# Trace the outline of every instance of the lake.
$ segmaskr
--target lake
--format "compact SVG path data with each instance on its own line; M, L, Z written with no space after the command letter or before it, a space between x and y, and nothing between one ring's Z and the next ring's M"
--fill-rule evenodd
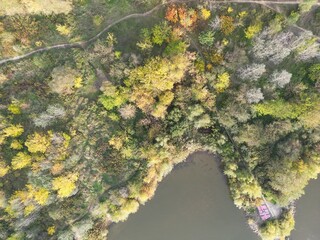
M129 216L128 220L122 223L112 225L109 234L108 240L257 240L260 238L250 230L248 226L243 212L235 207L229 195L228 187L226 181L219 168L215 155L204 152L198 152L189 156L186 162L178 165L160 184L153 199L147 202L145 206L141 206L138 212ZM290 240L320 240L320 179L312 180L305 190L306 194L299 199L296 204L296 228L292 233Z
M296 221L295 230L292 232L290 240L320 240L320 229L319 225L320 221L320 177L316 180L311 180L309 184L305 189L305 195L298 200L296 204L296 212L295 217Z
M168 175L160 184L153 199L146 203L145 206L141 206L138 212L129 216L127 221L113 225L110 230L108 240L257 240L259 239L251 230L248 226L243 212L235 207L230 197L228 187L225 179L218 166L216 156L205 152L199 152L191 155L186 162L178 165L173 172Z

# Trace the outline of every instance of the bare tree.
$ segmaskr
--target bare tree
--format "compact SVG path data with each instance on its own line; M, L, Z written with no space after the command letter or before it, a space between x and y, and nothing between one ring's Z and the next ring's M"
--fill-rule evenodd
M241 79L246 80L251 80L256 81L266 72L266 68L264 64L256 64L254 63L238 70L239 76Z
M219 17L217 15L212 21L211 19L210 25L211 29L215 31L220 29L221 23L221 21Z
M279 87L282 88L287 84L290 82L292 76L293 75L285 70L281 70L283 71L274 71L270 78L270 81Z
M119 109L119 112L122 118L125 119L130 119L134 117L136 112L136 107L134 105L128 104L126 105L125 105Z
M246 94L246 96L248 103L257 103L264 99L263 93L261 92L261 88L256 88L254 89L250 89Z
M296 51L298 59L303 61L320 56L319 44L316 40L311 31L305 31L301 33L297 34L292 33L287 31L276 34L272 34L270 29L267 28L258 36L254 39L254 45L251 51L254 57L258 60L263 61L267 60L277 64L283 61L292 51Z
M254 45L252 49L252 52L255 58L262 61L268 60L276 64L282 62L286 57L290 55L291 51L291 44L293 37L294 39L294 34L290 32L282 32L278 34L274 35L270 34L268 29L262 32L259 36L254 39Z
M54 123L57 119L61 119L65 117L66 115L66 113L64 107L60 105L50 105L45 112L42 112L39 116L34 118L33 121L36 126L44 128Z

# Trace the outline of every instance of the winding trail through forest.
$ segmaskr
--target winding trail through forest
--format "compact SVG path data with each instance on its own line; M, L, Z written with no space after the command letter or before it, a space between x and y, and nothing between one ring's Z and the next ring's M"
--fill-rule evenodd
M0 65L2 65L9 62L13 62L21 60L31 56L38 53L49 51L55 49L81 48L83 49L98 39L113 26L126 20L134 18L145 17L151 14L159 9L163 6L171 3L192 2L196 0L170 0L166 2L156 6L152 9L146 12L142 13L136 13L130 14L119 19L113 22L108 25L96 35L88 40L73 43L69 43L59 44L51 46L40 48L32 51L28 53L13 57L0 60ZM227 0L223 1L215 0L209 0L208 2L216 4L223 3L221 4L232 3L250 3L263 5L272 8L267 4L272 4L285 5L290 4L290 5L302 3L300 0L265 0L267 1L259 0ZM303 31L310 31L296 25L294 26L298 28ZM314 4L316 5L320 5L320 0ZM320 40L320 36L316 36L319 40Z

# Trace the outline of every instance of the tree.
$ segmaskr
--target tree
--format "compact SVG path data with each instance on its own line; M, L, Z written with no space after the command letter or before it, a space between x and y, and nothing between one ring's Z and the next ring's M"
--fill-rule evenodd
M128 96L127 89L121 87L117 87L115 86L110 82L108 82L105 86L104 93L99 97L99 101L107 110L111 110L115 108L119 107L123 104L128 100Z
M300 3L299 4L299 10L302 14L303 13L310 11L313 6L319 2L316 0L304 0Z
M203 107L201 105L197 104L195 105L189 106L188 109L188 114L187 116L188 120L192 121L203 114L205 111Z
M238 70L239 74L239 77L244 80L249 80L256 81L266 72L266 68L264 64L258 64L254 63Z
M28 136L26 142L25 141L25 146L27 147L29 152L34 153L38 152L43 153L45 153L47 149L50 145L50 140L48 136L44 134L35 132L34 134Z
M36 203L43 206L44 204L45 206L47 202L49 197L49 192L46 188L40 187L36 187L30 184L27 185L28 193L28 197L29 199L33 199Z
M235 30L234 19L230 16L222 16L220 17L221 25L221 30L225 35L229 35Z
M245 31L245 35L247 39L251 39L262 30L262 23L260 22L255 23L254 25L250 25Z
M119 112L122 118L125 119L130 119L134 117L136 112L136 107L134 105L130 104L127 104L125 105L119 109Z
M279 219L273 219L268 221L262 225L259 232L261 236L264 240L272 240L276 238L283 239L285 239L285 237L290 236L291 231L294 229L295 222L294 219L294 213L292 209L288 209L290 210L285 210L285 211Z
M88 231L93 228L94 223L92 219L88 218L89 219L83 219L79 221L78 221L72 225L72 228L71 228L74 233L75 240L76 239L86 239L91 240L87 238Z
M10 168L10 167L6 165L4 161L0 160L0 178L3 177L9 172Z
M264 99L263 93L261 92L261 88L256 88L254 89L249 89L251 90L247 91L246 96L248 103L257 103Z
M44 128L53 124L56 120L64 118L67 115L63 106L56 104L58 105L49 105L46 111L42 113L33 119L34 124L38 127L40 127Z
M292 76L293 75L285 70L281 70L283 71L274 71L270 78L270 81L279 87L282 88L287 84L290 82Z
M167 8L166 15L166 19L171 22L175 23L179 22L184 28L190 28L194 25L197 20L197 12L193 9L192 8L186 9L186 7L184 6L180 6L173 4Z
M70 35L71 31L70 27L69 27L66 25L57 24L56 28L58 32L62 35L66 36Z
M171 57L176 55L183 54L185 53L188 47L188 44L186 42L179 40L175 41L174 40L170 41L166 48L164 52L164 55Z
M52 79L49 83L49 85L52 91L58 93L58 94L67 95L73 93L74 89L74 82L75 80L78 76L78 72L70 67L66 66L61 66L53 69L52 74L51 72Z
M281 99L273 101L269 101L262 103L257 104L253 106L253 108L257 113L259 115L270 115L276 118L283 119L294 119L298 118L301 114L305 112L310 108L308 103L303 103L299 104L295 103L287 102Z
M20 141L19 141L15 139L11 142L10 147L12 149L18 150L23 148L23 146Z
M265 29L259 36L255 38L253 45L252 52L257 59L262 60L268 60L276 64L282 62L291 52L295 51L297 59L304 61L309 59L319 57L319 44L316 39L310 31L304 31L298 35L288 31L284 31L280 33L276 34L271 34L269 29Z
M308 75L311 80L316 81L320 81L320 64L313 64L309 69L309 75Z
M170 58L163 58L157 57L149 59L144 66L137 67L131 71L129 77L125 82L126 86L132 89L132 93L130 97L130 100L136 103L137 106L145 112L150 112L154 109L154 105L156 102L156 98L165 92L172 90L175 84L181 81L186 71L190 65L190 59L185 55L179 54L181 55L174 56Z
M77 89L83 87L83 78L81 77L76 77L74 81L74 88Z
M319 102L317 103L316 103L314 107L313 107L307 111L306 111L298 117L298 118L305 128L315 128L319 126L320 126L320 106Z
M54 179L52 182L52 186L54 191L55 189L58 193L58 197L61 198L65 198L71 196L75 189L76 189L76 184L74 183L78 180L79 174L75 173L69 173L69 174L55 178Z
M154 109L151 113L154 117L159 118L164 118L164 117L166 113L167 108L171 103L174 97L174 93L170 91L166 91L159 96L159 100L156 105Z
M10 126L6 127L3 131L5 136L8 137L17 137L21 135L24 131L24 127L23 129L22 125L18 124L19 125L13 125L11 124Z
M152 33L152 41L153 43L158 45L162 45L164 41L168 41L169 38L171 34L172 30L171 26L169 26L167 22L163 22L159 24L158 24L153 27L151 31Z
M108 142L110 146L113 146L111 147L119 151L123 146L124 144L124 139L120 136L113 136Z
M11 163L12 165L12 169L15 170L21 169L31 165L31 161L32 159L30 155L26 153L22 152L20 152L14 157L13 158Z
M198 38L199 38L199 40L200 44L210 47L213 45L214 41L214 33L211 31L207 31L205 32L201 32Z
M247 124L241 128L238 135L235 139L237 142L241 143L245 143L250 147L257 146L261 145L264 141L263 129L262 128L261 124Z
M195 120L194 126L196 129L208 127L211 125L211 119L209 114L205 114L201 116Z
M206 20L210 18L211 14L210 10L205 8L202 8L201 11L201 18L204 20Z
M142 38L142 41L139 41L137 44L138 47L142 50L147 50L152 48L153 46L151 38L151 31L149 29L145 28L144 27L141 31L140 36L141 34L140 38Z
M229 86L230 84L230 77L229 73L225 72L226 73L219 74L217 78L218 81L214 85L215 88L218 93L224 92Z
M262 32L258 37L254 38L252 52L255 57L259 60L267 60L272 62L276 64L281 62L291 53L292 49L291 43L293 42L294 34L291 32L283 32L276 34L270 34L271 29L267 29Z
M51 226L47 228L47 231L48 235L52 236L52 234L53 236L56 230L55 226Z
M311 178L316 178L319 171L319 163L315 162L311 159L307 162L301 159L297 156L298 159L290 159L290 155L285 154L285 158L280 158L275 159L268 164L266 173L269 180L268 183L272 190L276 192L277 200L281 205L285 206L297 199L304 193L304 188L308 183ZM295 179L295 182L290 182L290 179ZM292 148L296 147L294 145Z
M221 20L217 15L212 21L211 19L210 26L213 31L219 30L221 26Z
M293 50L295 50L296 55L298 60L305 61L315 58L319 58L320 54L319 50L320 46L318 39L314 36L312 32L308 31L304 31L304 32L294 38L294 41L291 42L291 46Z
M169 21L175 23L177 23L179 20L179 14L177 6L174 4L173 4L169 6L166 11L166 14L165 18Z
M115 210L112 214L112 219L114 222L118 222L125 221L127 218L129 214L134 213L138 210L139 206L139 204L137 200L133 199L130 199L126 201L125 202L119 209Z
M8 107L8 111L15 115L17 115L21 114L21 109L20 105L17 101L13 101Z

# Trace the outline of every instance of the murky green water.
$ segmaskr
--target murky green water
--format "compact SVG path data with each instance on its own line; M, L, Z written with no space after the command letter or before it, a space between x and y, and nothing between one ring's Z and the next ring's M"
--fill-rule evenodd
M296 216L295 214L296 223L295 230L292 232L290 240L320 240L320 177L316 180L312 180L306 188L305 191L305 195L298 200L296 204Z
M168 176L164 180L159 186L153 199L140 208L136 214L131 215L126 222L116 224L111 227L108 239L113 240L255 240L259 239L249 228L247 224L243 213L235 207L229 196L228 189L222 174L219 169L213 155L202 152L193 154L189 157L188 162L179 166Z

